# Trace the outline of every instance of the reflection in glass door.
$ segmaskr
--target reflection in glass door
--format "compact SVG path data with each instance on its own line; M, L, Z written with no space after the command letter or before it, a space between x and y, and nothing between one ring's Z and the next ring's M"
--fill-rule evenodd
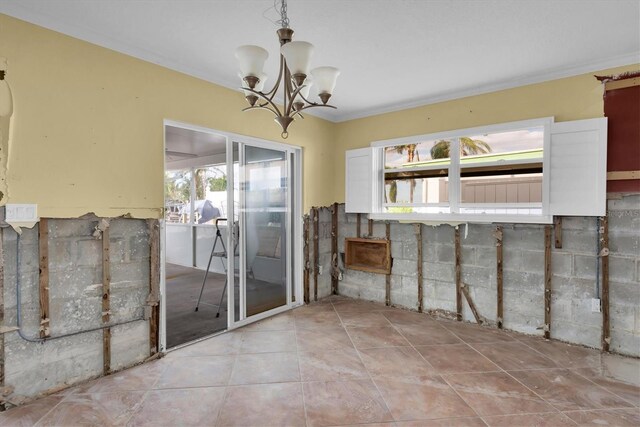
M241 244L240 259L240 284L239 307L242 319L285 306L291 301L291 251L289 237L289 226L291 222L290 170L288 152L241 144L240 149L239 188L239 212Z

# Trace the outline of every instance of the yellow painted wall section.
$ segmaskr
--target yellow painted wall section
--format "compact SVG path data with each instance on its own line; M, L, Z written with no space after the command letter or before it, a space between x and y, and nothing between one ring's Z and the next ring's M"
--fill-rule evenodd
M76 217L92 211L100 216L116 216L126 214L141 218L159 216L163 205L164 178L163 119L169 119L229 132L281 142L279 127L268 112L240 112L247 105L241 93L210 83L0 14L0 55L8 61L7 79L13 92L14 108L10 129L7 178L9 203L37 203L40 217ZM315 205L329 205L334 199L334 169L326 166L333 161L335 124L308 115L305 120L291 125L288 144L304 147L304 211ZM1 131L6 134L6 124Z
M353 120L337 124L336 147L334 163L336 168L335 192L333 197L335 201L344 201L345 159L345 150L369 146L371 142L375 141L514 121L553 116L557 122L603 117L603 85L595 79L594 75L611 75L640 69L640 64L623 67L504 90L420 107Z

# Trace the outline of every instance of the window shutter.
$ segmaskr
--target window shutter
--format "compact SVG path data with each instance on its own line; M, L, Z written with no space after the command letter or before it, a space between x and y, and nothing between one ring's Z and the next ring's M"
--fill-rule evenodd
M346 197L345 212L350 213L369 213L372 211L373 177L372 170L373 152L373 148L364 148L346 151L346 173L345 177L346 187Z
M555 123L551 125L550 158L550 182L549 213L553 215L574 216L602 216L606 214L606 175L607 119L603 118Z

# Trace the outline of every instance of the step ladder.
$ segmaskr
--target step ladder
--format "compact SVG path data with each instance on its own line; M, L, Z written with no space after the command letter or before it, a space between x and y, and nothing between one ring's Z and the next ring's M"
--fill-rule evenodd
M216 318L219 318L224 297L227 290L228 281L227 268L227 260L228 256L226 246L219 227L219 222L227 222L227 218L217 218L215 222L216 234L212 247L199 296L195 309L196 313L199 309L202 297L212 260L215 257L220 258L221 262L222 262L225 275L225 281L223 291L218 305L217 306ZM236 254L238 246L238 239L234 239L235 243L233 252L235 258ZM222 247L222 251L215 252L218 241L220 241ZM234 223L233 228L235 229L236 225ZM235 233L235 230L231 231Z

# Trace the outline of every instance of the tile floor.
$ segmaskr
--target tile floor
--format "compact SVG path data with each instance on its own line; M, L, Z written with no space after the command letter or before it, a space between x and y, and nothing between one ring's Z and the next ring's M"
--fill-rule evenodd
M567 426L583 425L640 426L640 386L640 366L640 360L602 354L593 350L445 320L342 297L333 297L169 353L166 358L76 387L0 414L0 425L89 425L310 426L366 425L375 426ZM625 377L626 383L610 378L608 371Z

